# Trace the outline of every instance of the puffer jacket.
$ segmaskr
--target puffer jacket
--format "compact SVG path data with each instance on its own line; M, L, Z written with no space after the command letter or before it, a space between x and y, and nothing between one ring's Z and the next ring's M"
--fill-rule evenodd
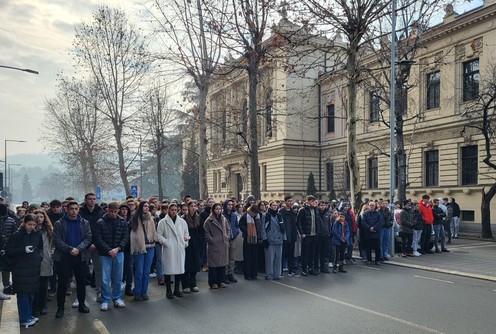
M98 250L99 256L109 256L108 253L113 248L119 247L121 253L129 242L129 236L128 225L124 218L118 216L114 220L107 216L109 215L105 215L97 221L94 231L95 233L93 240Z
M292 243L296 242L298 237L298 233L296 221L297 215L291 208L288 211L286 208L282 208L278 211L281 216L284 223L286 234L286 242L288 243Z
M310 208L309 205L301 208L298 212L297 219L297 224L299 232L302 236L303 234L307 235L318 235L320 230L320 216L317 208ZM311 233L312 223L312 217L311 210L314 210L315 224L315 233L313 234Z
M15 293L28 294L38 292L39 286L42 257L41 254L43 247L42 236L40 231L34 231L28 234L24 228L14 233L9 239L5 248L5 252L14 262L12 273L13 286ZM31 253L26 253L25 248L27 246L32 246L36 249Z

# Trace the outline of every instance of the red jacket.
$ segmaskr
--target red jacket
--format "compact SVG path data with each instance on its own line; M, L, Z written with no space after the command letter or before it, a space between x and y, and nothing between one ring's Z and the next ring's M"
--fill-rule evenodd
M424 224L433 224L434 218L432 210L432 209L428 204L427 206L423 204L422 199L420 199L418 203L419 203L419 212L421 213L422 219Z

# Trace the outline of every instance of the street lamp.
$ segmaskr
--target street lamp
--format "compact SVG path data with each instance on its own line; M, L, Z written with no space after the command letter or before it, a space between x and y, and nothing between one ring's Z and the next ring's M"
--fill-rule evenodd
M4 174L5 179L4 186L5 184L5 189L7 194L6 197L8 197L8 191L7 184L8 180L7 175L7 165L8 167L7 158L7 143L10 142L14 142L23 143L27 141L21 140L17 140L5 139L4 142L5 146L4 155L4 168L5 176Z
M4 65L0 65L0 68L4 68L16 70L21 71L27 72L33 74L39 74L39 72L31 69L25 69L9 66Z

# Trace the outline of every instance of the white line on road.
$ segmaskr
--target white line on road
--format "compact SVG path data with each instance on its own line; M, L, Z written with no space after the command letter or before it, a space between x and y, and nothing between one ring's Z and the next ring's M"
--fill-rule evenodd
M294 290L311 295L315 297L319 298L347 307L360 311L384 318L390 320L395 321L402 324L431 333L439 334L443 334L443 332L430 328L399 318L385 314L363 307L339 300L310 291L280 282L272 281L272 283L281 285Z
M414 277L419 278L435 281L447 283L452 284L454 284L454 282L445 280L438 279L427 277L416 275L414 275Z
M371 270L381 271L381 269L379 268L368 266L362 265L358 265L358 267L359 267Z
M97 319L95 319L93 323L94 326L100 334L110 334L110 333L106 327L101 320Z

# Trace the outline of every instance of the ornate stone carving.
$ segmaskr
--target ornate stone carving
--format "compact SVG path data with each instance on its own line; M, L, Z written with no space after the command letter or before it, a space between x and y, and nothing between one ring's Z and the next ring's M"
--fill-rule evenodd
M456 47L455 45L455 56L457 60L460 60L464 58L465 56L465 46L461 45L457 45Z

